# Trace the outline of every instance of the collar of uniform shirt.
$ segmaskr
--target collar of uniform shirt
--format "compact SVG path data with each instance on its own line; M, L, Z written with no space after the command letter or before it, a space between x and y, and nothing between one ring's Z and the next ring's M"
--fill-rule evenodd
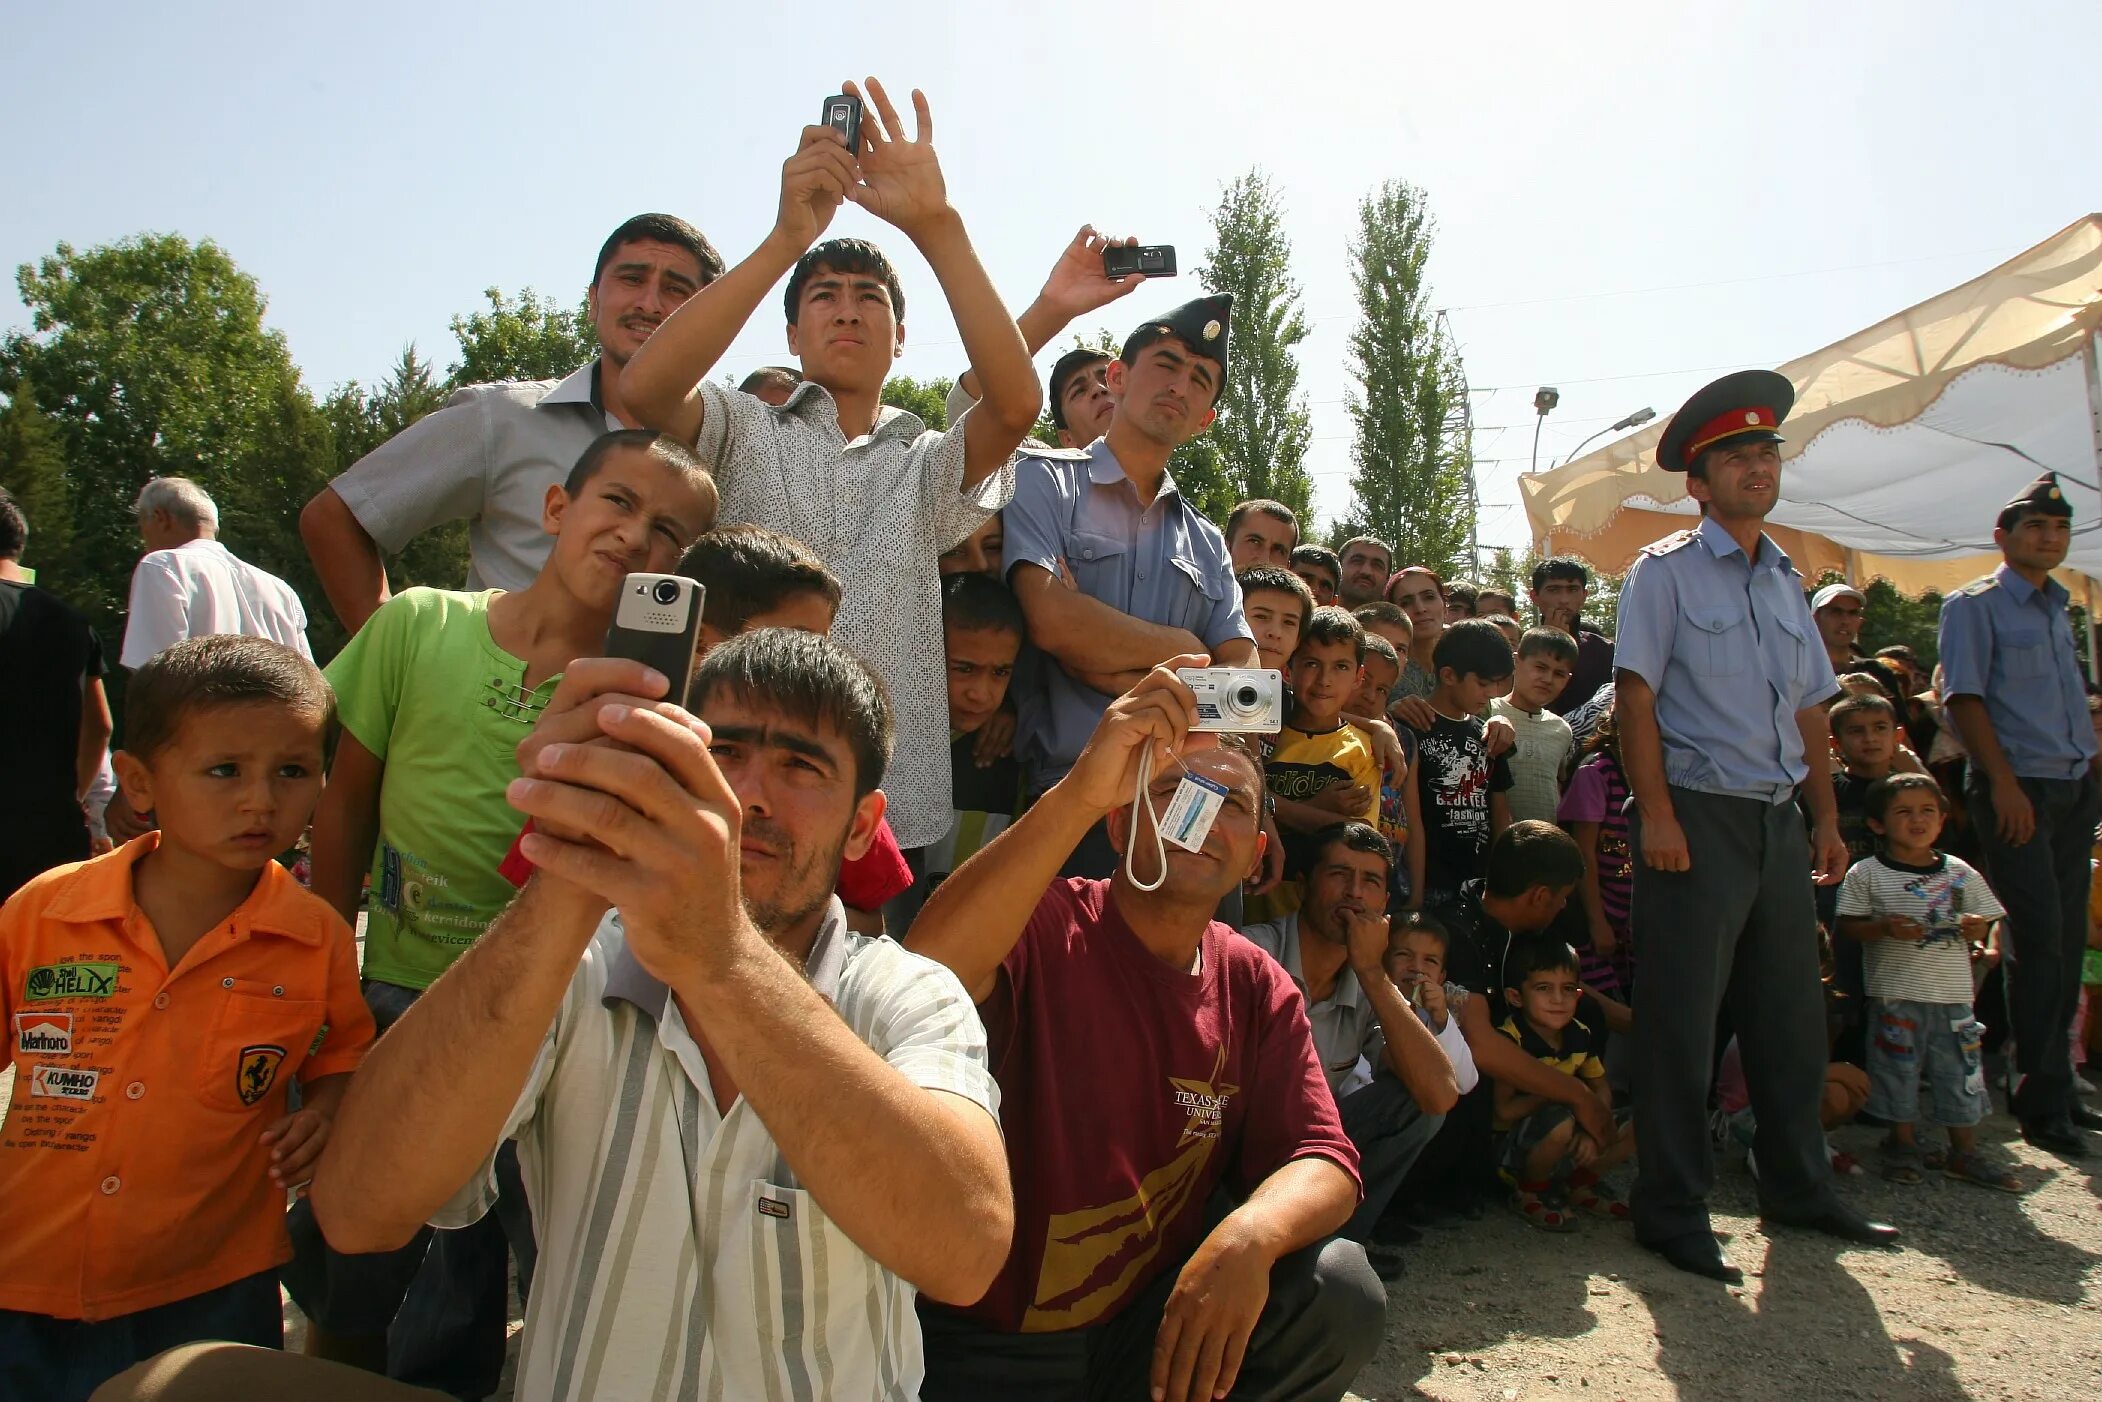
M2004 561L1994 572L2002 588L2007 589L2017 603L2027 604L2034 595L2041 594L2055 606L2062 607L2070 601L2070 593L2056 580L2048 576L2041 590Z
M838 987L847 962L847 931L843 906L836 896L829 903L804 964L804 975L814 990L830 1004L836 1003ZM649 973L624 943L608 973L602 1003L609 1008L617 1001L625 1001L661 1023L670 994L669 987ZM609 918L619 922L617 910Z
M1712 517L1703 517L1696 531L1716 558L1721 559L1732 553L1743 553L1742 548L1728 530L1715 521ZM1792 569L1792 561L1771 538L1762 531L1760 538L1760 550L1757 558L1747 557L1749 567L1756 569L1766 569L1784 572Z

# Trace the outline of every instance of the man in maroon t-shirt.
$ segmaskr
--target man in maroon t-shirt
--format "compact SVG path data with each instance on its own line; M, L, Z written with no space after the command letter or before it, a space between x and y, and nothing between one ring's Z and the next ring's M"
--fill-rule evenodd
M1223 1396L1337 1399L1380 1342L1385 1296L1360 1247L1334 1237L1359 1200L1358 1160L1328 1089L1300 994L1279 965L1211 914L1262 858L1260 763L1237 737L1190 736L1195 700L1172 669L1204 661L1184 656L1162 665L1110 707L1073 769L1022 817L942 884L912 928L908 946L951 967L979 1004L1001 1090L1002 1119L1016 1199L1016 1235L1005 1267L981 1302L959 1311L922 1301L927 1400L1137 1395L1150 1385L1172 1402ZM1141 891L1123 863L1107 882L1057 877L1072 848L1102 818L1119 853L1134 843L1142 880L1162 874L1152 819L1130 806L1141 758L1150 743L1154 759L1149 794L1164 813L1186 769L1225 790L1225 802L1199 852L1168 845L1160 887Z

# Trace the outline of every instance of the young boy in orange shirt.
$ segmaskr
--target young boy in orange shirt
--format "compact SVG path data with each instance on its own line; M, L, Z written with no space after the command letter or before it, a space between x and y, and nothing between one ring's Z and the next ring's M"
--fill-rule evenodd
M158 815L159 828L103 856L45 872L0 906L0 1004L17 1082L0 1141L0 1200L10 1205L0 1240L0 1396L83 1400L103 1381L146 1357L184 1343L219 1339L276 1348L282 1341L277 1269L293 1254L284 1223L285 1193L306 1181L350 1076L373 1040L350 926L274 861L305 829L320 793L333 694L311 662L267 639L225 635L194 638L164 650L135 672L128 689L126 746L114 758L125 799ZM302 1107L287 1112L287 1087L298 1080Z

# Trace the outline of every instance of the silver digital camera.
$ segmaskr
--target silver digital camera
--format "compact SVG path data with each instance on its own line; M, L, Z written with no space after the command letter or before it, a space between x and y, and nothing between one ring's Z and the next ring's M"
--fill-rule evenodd
M1250 732L1275 733L1282 729L1285 721L1282 674L1274 669L1244 668L1178 668L1178 676L1195 694L1198 719L1192 730L1203 732Z

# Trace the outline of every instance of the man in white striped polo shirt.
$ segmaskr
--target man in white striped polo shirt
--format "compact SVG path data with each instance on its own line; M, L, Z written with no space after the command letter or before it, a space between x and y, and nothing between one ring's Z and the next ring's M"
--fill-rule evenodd
M769 628L716 647L696 673L691 701L705 728L677 708L640 699L666 689L639 664L592 658L570 668L522 757L511 800L536 821L523 850L541 868L512 906L396 1026L345 1104L311 1189L317 1222L339 1251L398 1247L425 1219L456 1226L478 1217L495 1194L491 1165L499 1140L515 1136L541 1249L523 1337L517 1395L536 1399L918 1397L924 1367L914 1291L961 1304L980 1297L1007 1256L1013 1206L982 1027L954 974L887 941L850 936L831 887L843 853L859 855L876 831L890 730L884 690L865 666L823 637ZM430 1396L309 1359L211 1346L152 1365L151 1396Z

